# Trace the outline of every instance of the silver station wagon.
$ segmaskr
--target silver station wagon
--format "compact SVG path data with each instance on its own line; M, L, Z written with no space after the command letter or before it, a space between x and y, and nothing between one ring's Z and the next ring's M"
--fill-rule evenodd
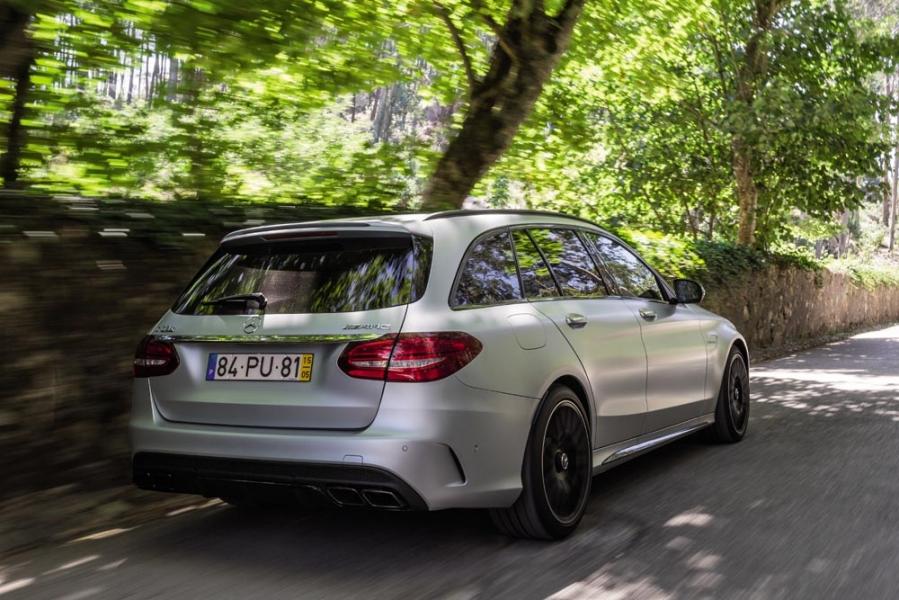
M750 410L747 344L730 322L701 308L702 286L687 279L668 283L621 240L588 221L551 213L494 209L262 226L232 232L138 348L135 359L131 432L134 482L141 488L218 497L238 506L289 500L302 506L329 505L394 509L488 508L498 529L517 537L557 539L573 532L584 513L594 474L702 428L717 442L736 442L745 435Z

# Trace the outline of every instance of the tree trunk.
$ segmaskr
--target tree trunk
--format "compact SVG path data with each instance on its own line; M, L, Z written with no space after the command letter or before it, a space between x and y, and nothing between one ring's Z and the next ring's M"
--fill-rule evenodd
M154 64L151 81L148 92L148 106L152 107L154 105L156 97L156 92L159 86L159 81L161 76L160 65L160 60L161 56L155 50L151 55Z
M892 210L892 198L890 189L891 175L891 155L892 151L887 151L881 158L881 171L883 179L882 194L882 222L885 227L889 227ZM887 74L884 79L885 96L892 100L894 96L894 92L893 77ZM888 112L885 114L881 113L881 121L890 131L895 130L892 115Z
M0 77L9 78L15 78L23 62L31 52L31 43L27 29L32 15L20 9L0 0Z
M754 245L755 239L758 193L752 170L751 152L745 143L737 137L733 142L733 170L736 183L736 192L739 205L739 227L737 243L746 246Z
M379 96L380 100L375 106L372 126L373 140L375 143L384 142L389 142L392 119L392 114L394 109L393 104L395 94L396 86L392 85L384 88Z
M746 120L754 119L754 102L756 90L765 84L768 76L768 58L764 40L772 28L777 14L786 4L785 0L755 0L752 24L752 33L746 41L745 48L737 68L735 82L738 111L742 111ZM746 246L755 245L756 237L758 194L752 148L744 133L736 132L732 138L733 166L737 199L739 204L739 227L737 243Z
M115 101L117 96L117 73L115 70L111 70L107 78L107 83L106 96Z
M891 206L892 213L890 221L889 246L889 252L892 253L895 245L897 212L897 208L899 208L899 145L893 148L892 157Z
M843 258L848 253L850 237L850 233L848 228L850 220L850 213L847 209L840 213L839 221L841 226L841 230L837 237L837 258Z
M128 82L126 100L126 104L130 105L132 103L133 95L134 77L135 71L132 58L129 58L128 63Z
M6 146L4 154L0 159L0 178L5 189L13 189L18 187L22 151L25 145L26 134L22 122L26 109L28 95L31 89L31 73L34 60L34 50L32 46L28 53L24 54L14 74L16 83L15 88L15 94L11 110L11 117L6 132Z
M882 192L883 197L882 204L882 221L884 226L889 226L892 209L892 196L890 186L891 179L890 162L889 154L887 154L883 165L883 188Z
M554 68L567 48L575 24L583 8L584 0L568 0L558 16L548 16L541 10L542 3L515 0L506 23L497 32L498 39L492 53L488 73L479 81L475 81L470 93L468 109L460 130L448 145L426 187L422 209L428 211L460 207L474 186L510 145L520 126L530 114Z
M172 103L177 97L177 92L179 84L179 78L181 67L180 63L178 59L172 58L169 65L169 76L167 90L167 100Z

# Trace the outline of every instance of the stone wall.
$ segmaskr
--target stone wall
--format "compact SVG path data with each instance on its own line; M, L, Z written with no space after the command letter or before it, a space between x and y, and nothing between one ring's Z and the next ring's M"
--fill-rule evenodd
M749 272L728 285L716 284L710 286L703 306L730 319L748 340L753 355L772 356L826 337L899 320L899 287L886 287L870 290L853 285L847 275L826 270L815 272L794 267L769 266L765 269Z
M0 439L0 498L20 491L70 483L100 487L128 481L127 427L131 362L136 343L158 319L227 231L262 222L311 219L336 215L333 209L292 206L271 207L206 205L194 203L164 204L0 196ZM746 333L754 351L795 345L824 335L899 319L899 288L870 291L855 288L842 275L775 268L749 274L727 287L710 288L706 307L727 316Z

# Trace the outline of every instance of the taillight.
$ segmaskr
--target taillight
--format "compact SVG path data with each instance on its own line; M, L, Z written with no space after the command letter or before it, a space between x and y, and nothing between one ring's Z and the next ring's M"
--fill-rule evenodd
M480 353L483 345L475 338L462 332L443 332L439 333L406 333L382 337L371 341L350 343L338 359L338 366L351 377L396 382L424 382L442 379L464 367Z
M133 363L133 373L135 377L149 377L167 375L173 372L179 366L179 359L174 345L170 342L159 339L153 336L146 336L141 341L136 351Z

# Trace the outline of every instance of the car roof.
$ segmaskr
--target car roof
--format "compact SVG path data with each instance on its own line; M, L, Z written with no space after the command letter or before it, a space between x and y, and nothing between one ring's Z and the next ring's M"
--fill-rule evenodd
M554 223L576 225L586 225L602 230L598 225L586 219L557 212L521 209L487 209L471 210L463 209L429 213L414 213L343 218L263 225L237 230L225 236L223 242L250 238L274 232L285 233L313 229L345 228L362 230L370 227L380 230L408 231L419 228L415 225L439 221L450 222L462 219L481 218L488 218L493 226L534 223L546 223L548 219Z

